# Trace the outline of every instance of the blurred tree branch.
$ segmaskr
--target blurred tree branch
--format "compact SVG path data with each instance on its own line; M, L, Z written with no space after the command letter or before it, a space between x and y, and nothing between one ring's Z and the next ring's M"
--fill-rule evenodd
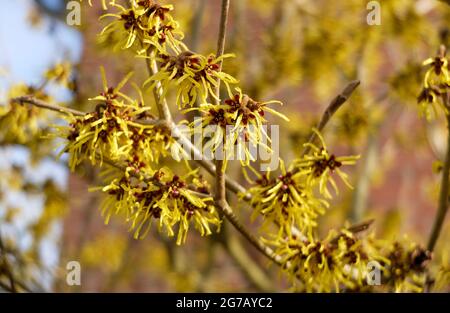
M442 229L448 208L449 204L449 189L450 185L449 181L450 175L450 115L446 113L447 127L447 144L445 160L443 165L441 187L439 198L438 210L435 218L430 236L428 242L427 247L429 251L433 251ZM449 110L450 106L450 94L445 92L442 96L445 105Z

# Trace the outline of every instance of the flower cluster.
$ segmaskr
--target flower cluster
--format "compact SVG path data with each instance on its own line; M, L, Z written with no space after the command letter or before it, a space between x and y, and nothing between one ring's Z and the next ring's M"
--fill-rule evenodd
M104 14L101 18L113 17L116 19L104 28L100 35L100 40L106 42L112 41L115 45L126 49L134 47L144 53L153 47L162 53L166 53L169 47L174 52L179 53L184 47L181 41L184 35L179 29L179 25L173 18L170 13L173 9L172 5L161 5L152 0L142 0L138 1L132 0L128 8L116 3L109 3L114 7L120 11L113 13Z
M282 162L281 165L281 174L275 179L270 177L270 172L256 180L256 184L247 191L252 195L251 203L254 208L253 218L261 214L264 218L263 229L269 229L274 224L279 226L278 237L291 236L293 227L296 227L305 234L312 236L312 231L317 225L317 217L325 213L328 203L321 199L315 198L310 189L305 185L301 175L292 171L286 171Z
M332 196L328 189L328 184L330 184L334 189L337 194L339 192L335 181L331 175L335 172L348 187L352 188L348 180L347 174L341 171L340 167L347 165L354 165L359 157L360 156L343 156L339 157L329 153L324 140L318 130L314 129L313 130L321 143L320 148L312 143L308 143L305 145L311 149L312 153L306 155L294 161L294 166L300 175L305 177L307 186L314 187L318 186L320 194L331 200Z
M255 209L254 215L262 215L266 224L274 223L279 226L279 237L290 236L292 227L299 229L306 236L312 237L312 231L317 225L318 216L324 214L329 205L327 200L333 198L327 186L331 184L337 192L337 185L333 177L334 172L350 187L346 174L340 170L341 166L354 164L359 157L355 156L338 157L329 153L322 137L318 131L314 130L321 142L320 148L309 142L305 146L311 148L311 152L293 161L290 168L286 170L281 162L281 174L275 179L270 179L270 173L260 177L254 182L256 183L249 191L252 196L252 203ZM316 193L317 188L320 195Z
M389 261L385 271L383 279L388 284L392 286L396 292L423 292L426 284L426 267L432 257L430 252L406 239L399 241L394 241L384 253ZM380 247L381 251L386 249Z
M353 229L343 229L338 232L331 230L324 240L315 239L311 240L299 238L295 236L266 241L273 246L276 253L282 257L283 269L289 276L297 289L310 292L369 291L381 291L392 286L396 292L421 292L425 289L426 277L426 266L431 258L430 252L406 239L390 243L374 238L373 234L368 236L360 236Z
M174 227L178 228L177 244L184 244L191 223L199 231L202 236L211 234L211 225L215 225L219 229L221 222L217 211L213 205L213 198L209 197L208 186L194 171L182 177L174 175L166 168L156 171L147 171L147 178L138 178L127 175L114 179L101 190L108 195L101 209L106 217L107 224L112 214L119 214L125 216L126 221L130 223L130 227L134 232L134 238L142 238L148 233L153 220L158 220L158 226L160 230L164 230L169 236L175 236Z
M230 84L236 84L237 80L230 75L220 70L220 63L224 59L233 56L228 54L216 57L212 54L205 56L188 51L185 51L173 56L164 53L159 56L161 63L161 67L158 73L148 79L145 84L151 83L151 88L154 88L157 83L161 83L165 94L173 85L177 90L177 95L176 102L181 109L187 106L193 106L196 102L205 103L209 95L210 96L220 101L215 93L215 88L218 84L217 80L223 81L228 90L231 95Z
M152 165L158 163L160 155L164 156L177 145L166 124L158 122L150 112L150 107L144 105L142 94L140 101L133 100L121 91L131 75L126 76L116 87L109 88L102 68L104 90L100 95L91 99L96 103L94 111L83 115L69 116L70 127L63 127L67 141L61 153L69 153L69 165L72 170L85 159L96 165L99 160L101 165L105 157L109 159L107 163L113 162L124 167L112 168L106 178L106 186L98 188L107 195L102 208L107 223L113 214L123 215L134 231L135 238L141 238L146 235L153 220L159 220L159 229L163 230L170 236L174 235L174 227L178 228L177 244L184 243L191 223L203 235L211 234L211 225L220 226L220 220L205 182L194 171L181 178L172 174L168 169L153 170Z
M225 160L230 159L240 159L242 166L248 166L251 161L256 161L256 147L260 147L269 153L273 152L269 145L271 141L267 131L264 127L267 121L264 116L266 112L276 115L289 122L287 117L269 107L270 104L282 104L278 101L273 101L259 102L242 93L237 87L237 93L230 98L225 100L223 104L216 105L210 104L203 104L199 107L186 110L185 112L194 111L201 112L202 118L194 120L191 124L191 128L194 134L202 132L206 140L205 147L214 153L217 150L223 149L225 154Z
M423 65L429 67L425 75L423 85L423 89L418 97L418 101L421 115L426 117L428 120L434 117L438 116L438 107L447 115L449 114L449 107L450 73L449 60L446 56L446 52L444 47L441 47L440 55L434 58L430 58L424 61Z
M125 49L132 48L139 56L154 59L160 63L160 70L144 83L154 88L156 84L161 84L165 95L173 85L177 88L177 103L179 107L191 106L197 102L204 103L209 96L219 101L215 91L219 80L227 86L230 95L230 84L236 84L237 80L230 75L222 71L220 64L224 58L229 58L233 55L224 55L217 57L212 54L205 56L191 52L182 41L184 35L179 29L179 24L172 18L173 5L162 5L153 0L130 0L127 8L112 1L110 5L118 9L117 13L104 14L102 18L112 17L116 19L104 28L100 36L100 40L108 45L119 46Z
M95 164L98 160L102 163L104 155L114 161L125 161L136 169L149 166L151 162L157 162L160 155L166 155L172 144L177 145L171 137L170 131L163 125L148 123L156 120L150 112L150 107L144 105L143 100L139 101L134 100L123 94L120 90L129 78L128 75L116 88L108 87L104 77L104 91L98 96L90 100L97 102L94 111L81 116L69 116L70 128L62 128L66 135L67 142L61 153L67 152L70 156L69 166L72 170L86 158Z
M268 241L268 243L273 245L277 254L282 256L283 270L287 272L293 281L295 287L310 292L328 292L345 290L347 291L361 289L366 285L367 263L373 261L384 264L389 264L389 260L381 255L371 244L369 240L360 240L354 233L344 228L341 232L331 231L325 239L321 240L316 239L312 240L302 240L294 236L285 238L281 240Z
M260 102L256 101L245 95L237 88L237 94L232 93L231 86L239 83L236 79L221 69L221 64L224 59L234 56L227 54L216 57L213 53L206 56L192 52L181 42L182 36L175 38L174 34L179 25L171 17L172 5L160 5L155 1L147 0L145 1L130 1L128 8L114 3L110 4L119 9L121 14L105 14L104 17L113 17L117 19L103 30L102 35L127 33L121 36L124 48L132 48L139 55L150 59L158 64L158 71L143 83L151 89L157 88L162 92L161 97L165 97L171 90L176 89L176 103L180 109L193 106L198 103L200 113L206 113L203 125L191 124L193 132L197 131L199 126L203 128L213 125L220 125L213 139L206 144L211 148L209 152L213 152L224 144L227 155L231 157L237 155L244 165L255 159L248 146L250 145L263 147L268 153L272 152L268 145L270 138L262 126L265 122L264 113L269 112L288 120L282 115L267 106L278 101ZM220 83L227 89L229 98L222 103L217 92L217 88ZM232 130L229 135L224 131L227 126ZM170 31L161 37L159 31ZM214 101L214 105L207 104Z

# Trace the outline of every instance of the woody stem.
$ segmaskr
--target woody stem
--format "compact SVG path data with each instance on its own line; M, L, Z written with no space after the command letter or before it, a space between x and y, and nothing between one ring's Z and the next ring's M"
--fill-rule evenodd
M431 233L429 239L427 247L429 251L433 251L434 248L441 232L448 208L449 202L449 186L450 164L450 115L446 115L448 132L447 137L447 147L445 159L442 174L441 188L439 198L438 209L433 225ZM449 102L449 98L450 94L445 94L443 97L444 102L448 108Z

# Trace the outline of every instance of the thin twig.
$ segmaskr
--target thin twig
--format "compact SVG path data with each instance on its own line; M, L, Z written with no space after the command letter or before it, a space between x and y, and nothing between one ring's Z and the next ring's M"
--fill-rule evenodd
M257 238L250 233L248 231L240 222L226 201L226 185L225 178L224 159L218 159L215 161L216 169L216 188L215 201L217 206L221 212L234 227L251 243L261 252L276 263L281 264L279 258L274 254L272 250ZM222 0L221 15L220 25L216 57L220 57L224 52L225 42L230 0ZM216 90L215 91L218 99L220 95L220 78L217 82ZM219 64L219 72L222 67L222 61ZM216 98L217 105L219 102Z
M14 104L14 102L21 104L26 103L42 108L60 113L68 115L80 116L84 116L85 114L86 113L80 111L68 108L62 107L57 105L53 105L38 99L31 95L24 95L26 96L22 96L11 99L11 100Z
M164 120L168 123L172 123L172 117L168 105L167 101L163 95L163 89L161 83L158 81L153 89L153 93L155 98L160 118ZM146 59L147 64L147 68L150 76L157 74L159 70L155 57L155 51L152 51Z
M228 19L229 8L230 4L230 0L222 0L220 25L219 30L216 57L218 58L223 55L225 47L226 34ZM223 159L217 159L215 163L216 163L216 194L215 198L218 205L221 206L226 203L226 195L225 174L224 163ZM215 92L217 98L220 98L220 78L217 78L217 83ZM222 69L222 61L220 61L218 65L219 65L219 73ZM216 99L216 105L220 102Z
M348 231L356 235L357 234L364 231L368 230L375 220L373 219L371 219L357 224L355 224L345 229ZM330 240L330 244L337 244L342 233L341 233L338 235Z
M226 202L222 203L217 203L222 213L226 216L228 221L255 247L263 254L268 258L277 264L281 266L283 265L280 257L274 253L274 251L260 240L247 231L247 230L240 222L234 213Z
M447 137L447 147L445 159L443 168L442 173L442 177L440 194L439 199L438 209L433 225L431 233L429 239L427 247L430 252L434 250L436 243L438 239L448 210L449 202L449 186L450 164L450 115L446 115L448 132ZM449 98L450 94L446 93L443 97L444 102L448 108L450 103Z
M221 13L220 25L218 38L217 47L216 57L218 58L224 54L225 48L226 35L228 19L230 3L230 0L222 0ZM218 105L220 97L220 86L221 82L220 78L217 78L217 84L215 89L216 97L215 101ZM223 60L218 63L219 67L218 72L222 71Z
M185 136L181 132L176 125L173 123L169 126L171 129L173 137L178 139L180 143L184 147L186 152L190 155L193 154L194 158L194 161L204 168L207 172L214 176L216 175L216 168L215 164L205 158L201 151ZM243 199L248 200L252 197L246 192L246 188L233 179L225 175L225 180L227 188L231 191L237 194L241 193L245 195Z
M360 84L360 80L356 80L349 83L340 94L335 97L329 105L323 114L319 123L316 127L320 132L323 130L330 120L331 118L336 112L350 97L354 91ZM308 143L314 143L317 137L316 133L313 132L309 138ZM304 148L302 155L307 155L310 151L311 147L309 145Z
M375 221L374 219L371 219L357 224L355 224L346 229L354 234L362 232L370 228L370 227L373 223Z

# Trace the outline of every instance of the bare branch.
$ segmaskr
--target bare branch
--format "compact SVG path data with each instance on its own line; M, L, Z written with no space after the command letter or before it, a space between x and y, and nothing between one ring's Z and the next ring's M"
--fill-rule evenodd
M86 113L80 111L68 108L62 107L57 105L53 105L35 98L31 95L24 95L26 96L22 96L14 98L10 101L21 104L26 103L42 108L60 113L68 115L80 116L84 116L85 114Z
M355 90L360 84L360 80L356 80L349 83L340 94L335 97L329 105L323 114L319 123L316 128L321 132L325 127L331 118L342 105L348 100ZM312 133L307 143L314 143L317 138L316 133ZM306 146L302 154L304 155L310 152L310 146Z
M448 210L449 202L449 191L450 183L449 185L450 165L450 115L447 115L447 126L448 130L447 139L447 149L444 163L442 173L441 189L440 191L438 209L433 225L432 229L427 246L427 249L431 252L434 250L436 243L442 229L445 218ZM449 103L449 99L450 95L446 92L443 97L444 104L448 107Z

